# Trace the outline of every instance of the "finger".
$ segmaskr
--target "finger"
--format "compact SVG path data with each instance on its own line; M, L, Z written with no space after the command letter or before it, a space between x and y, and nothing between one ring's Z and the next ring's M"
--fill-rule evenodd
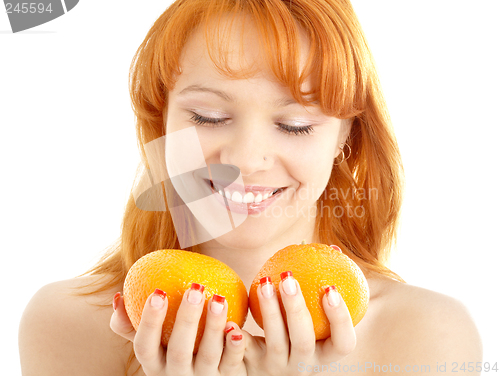
M220 363L223 350L224 340L224 329L226 325L228 306L224 296L214 295L208 302L206 319L204 331L196 357L195 364L195 374L214 375L218 373L218 368Z
M324 310L330 323L331 336L322 343L320 358L327 359L336 361L341 359L353 351L356 345L356 336L349 311L341 295L334 286L330 286L325 289L325 293L322 300Z
M244 358L245 362L250 362L250 364L261 364L266 355L267 350L266 343L266 339L261 336L255 336L243 329L240 329L245 337L245 349ZM239 327L234 322L228 321L225 331L226 333Z
M156 374L162 372L165 366L164 350L161 344L162 327L164 322L168 306L168 301L166 297L166 293L157 288L147 299L142 313L141 318L134 341L134 351L138 361L140 362L146 374Z
M114 297L113 301L113 305L114 311L111 317L110 323L110 327L112 331L126 339L133 342L136 332L130 321L125 309L124 302L120 292L117 292Z
M290 356L290 362L296 363L300 361L306 361L314 355L316 346L316 341L313 322L300 288L299 284L293 276L291 271L281 273L281 280L279 285L280 293L286 313L288 328L288 333L291 345Z
M241 330L237 324L229 320L224 331L225 337L225 345L223 351L222 358L219 367L220 376L230 376L240 374L246 374L246 367L244 362L243 362L245 354L245 349L249 334L245 331Z
M198 330L199 321L203 311L205 301L204 286L196 283L193 283L190 289L185 292L178 310L167 348L167 374L189 374L192 370L192 366L194 346Z
M289 350L289 339L286 326L283 318L275 288L271 281L271 277L265 277L260 280L260 284L257 289L257 294L262 317L265 335L266 353L273 358L273 362L277 367L288 364Z

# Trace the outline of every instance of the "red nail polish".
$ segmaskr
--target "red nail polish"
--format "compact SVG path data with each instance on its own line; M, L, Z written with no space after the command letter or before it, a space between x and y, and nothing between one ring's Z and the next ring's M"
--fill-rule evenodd
M266 298L271 298L274 294L274 290L273 285L269 276L266 276L260 279L260 283L262 295Z
M118 303L118 301L120 297L120 292L118 292L114 295L113 302L113 310L116 310Z
M224 305L225 299L225 297L223 296L219 296L221 295L214 294L212 300L212 302L214 302Z
M340 295L337 290L335 286L332 285L325 288L325 292L329 305L335 307L339 305L340 301Z
M203 285L196 283L192 283L191 288L191 289L196 290L202 293L204 290L204 285Z
M228 328L223 331L226 333L226 334L235 329L234 326L232 326Z
M155 290L151 297L150 301L150 305L156 309L161 309L165 306L166 294L165 292L159 289L155 289Z
M335 245L330 245L330 247L340 252L342 252L341 248Z
M242 340L243 336L244 335L238 334L240 335L233 335L231 336L231 340L235 341Z
M268 284L272 283L271 281L271 277L267 276L266 276L260 279L260 285Z
M187 301L193 305L197 305L201 303L204 299L205 298L203 294L204 288L204 286L198 283L192 283L191 287L190 288L187 293Z
M336 288L333 284L332 286L329 286L325 288L325 294L327 294L330 292L328 291L335 290L336 290Z
M288 295L292 296L296 295L297 291L297 287L291 271L285 271L287 272L282 272L280 275L282 283L283 291Z
M164 300L166 296L166 292L163 291L163 290L156 288L154 292L155 295L158 295L161 296Z
M288 277L292 277L293 275L291 271L285 271L280 274L280 277L282 281L286 279Z

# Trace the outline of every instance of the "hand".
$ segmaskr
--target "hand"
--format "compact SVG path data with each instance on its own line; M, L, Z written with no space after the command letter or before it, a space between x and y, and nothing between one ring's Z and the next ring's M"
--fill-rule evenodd
M265 285L269 297L263 296L262 286L258 286L257 293L264 326L265 337L253 337L245 332L247 343L245 359L248 374L257 376L276 375L304 375L309 374L303 370L310 364L312 373L315 365L321 365L339 361L354 350L356 343L356 337L349 312L340 294L335 289L325 294L322 301L324 310L330 323L331 337L316 342L312 319L297 281L292 277L287 277L284 281L280 281L279 290L286 313L288 332L284 322L275 289L272 283ZM335 305L329 304L330 299ZM299 363L304 366L299 368Z
M232 336L243 334L240 328L233 322L226 322L228 305L225 300L222 312L217 314L210 309L213 297L209 300L204 333L197 354L193 356L193 351L200 318L203 310L205 298L205 293L190 289L184 293L169 340L168 348L164 349L161 345L161 337L162 327L168 308L168 300L162 296L162 291L150 295L145 304L138 330L135 331L126 312L123 299L118 293L115 295L114 304L115 309L110 322L110 326L113 331L123 337L133 342L135 355L142 367L145 374L149 376L164 375L186 375L221 376L230 375L243 376L247 375L243 360L245 348L245 338L239 341L231 341ZM225 328L231 328L235 329L225 335ZM224 336L226 336L226 343L224 347ZM190 298L188 302L188 293ZM199 299L190 299L194 297Z

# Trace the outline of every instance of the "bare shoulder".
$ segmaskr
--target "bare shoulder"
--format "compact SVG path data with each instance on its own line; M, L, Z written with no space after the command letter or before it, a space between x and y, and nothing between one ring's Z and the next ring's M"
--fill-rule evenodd
M19 329L19 346L23 376L38 375L70 374L75 375L95 375L124 374L125 367L123 354L128 350L127 341L113 333L109 327L109 323L112 313L111 301L115 292L120 290L120 286L87 296L77 296L76 291L85 291L86 284L97 281L97 276L88 276L51 283L42 287L32 298L26 307L22 317Z
M482 344L477 328L466 306L460 301L450 296L426 289L392 280L386 280L380 284L380 294L377 300L376 321L378 325L376 332L384 338L382 350L386 363L406 365L421 364L430 366L432 371L436 371L436 364L447 364L446 371L451 373L453 363L459 364L473 362L475 368L476 362L482 361ZM447 374L441 369L439 373Z

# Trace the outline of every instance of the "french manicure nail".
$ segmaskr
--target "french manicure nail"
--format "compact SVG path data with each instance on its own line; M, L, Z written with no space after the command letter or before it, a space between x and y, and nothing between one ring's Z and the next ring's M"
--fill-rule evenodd
M340 296L335 286L332 285L325 288L325 294L327 294L327 299L330 306L337 307L340 302Z
M260 282L262 294L265 298L271 298L274 294L273 285L269 276L266 276L262 278L261 277Z
M190 290L187 297L188 302L194 305L198 305L201 301L203 297L204 286L200 284L196 283L192 283Z
M212 312L217 315L221 313L224 308L225 297L220 295L214 294L212 298L211 307L210 307Z
M165 302L166 294L163 290L159 289L155 289L150 302L152 306L159 309L163 308Z
M297 287L295 281L295 279L291 271L285 271L280 274L280 275L282 282L283 289L286 294L292 296L296 294L297 292Z
M113 302L113 310L116 310L120 296L120 292L118 292L114 295Z
M230 326L230 327L225 329L224 331L226 334L235 329L234 326Z
M234 334L231 336L231 340L234 345L239 345L242 341L243 337L240 333L239 335Z
M330 245L330 247L340 252L342 252L341 248L335 245Z

